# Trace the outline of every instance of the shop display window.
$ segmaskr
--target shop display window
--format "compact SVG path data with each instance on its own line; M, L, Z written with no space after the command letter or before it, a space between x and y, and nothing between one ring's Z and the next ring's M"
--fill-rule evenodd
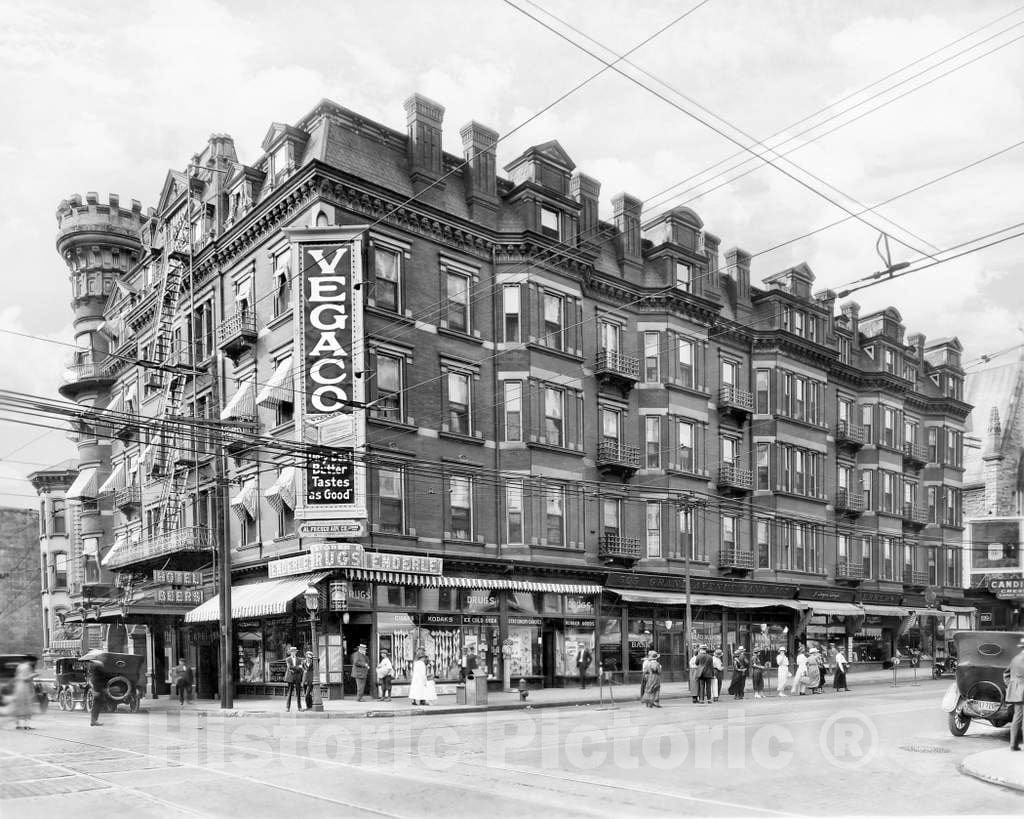
M622 644L621 627L621 619L617 616L601 620L599 651L601 664L604 670L613 673L621 670L621 648Z
M510 594L509 602L510 610L519 612L534 613L538 613L542 611L542 595L538 593L528 592L514 592Z
M287 648L291 645L292 633L292 625L291 620L265 620L264 630L265 681L270 682L282 682L275 678L281 676L282 665L287 658Z
M320 637L319 654L319 675L321 682L341 684L344 679L343 675L344 653L343 639L341 634L330 634Z
M889 653L886 636L881 623L881 617L868 615L859 631L853 636L850 658L850 662L881 662L889 659Z
M517 618L511 618L508 633L511 646L511 654L509 659L512 678L532 676L539 676L542 672L541 636L541 625L540 621L532 625L528 625L515 622Z
M562 614L562 595L551 593L544 593L540 595L541 601L541 611L546 614Z
M261 683L265 681L265 672L263 650L263 638L261 630L257 628L253 630L239 631L237 635L238 659L238 679L240 683Z
M628 621L628 671L641 671L643 661L647 655L648 651L652 650L654 645L653 624L653 618L633 618Z
M722 647L723 636L722 631L722 623L720 619L708 620L695 618L691 621L692 639L692 646L697 647L704 644L711 651Z
M591 664L587 671L588 675L596 673L596 667L597 659L594 650L594 637L595 633L593 621L581 621L577 623L571 621L564 624L555 634L556 643L555 662L556 667L554 671L555 675L574 677L578 675L578 669L576 663L577 654L581 646L591 651Z
M480 589L461 589L459 593L458 607L463 613L486 612L498 611L500 603L500 592L494 590Z
M459 611L459 590L446 587L439 587L435 588L423 588L419 590L419 601L423 609L427 611L450 612Z
M477 674L484 674L491 679L497 678L500 674L500 667L497 663L501 653L499 620L497 616L471 616L463 617L463 646L469 652L469 656L475 657Z
M420 588L381 584L377 586L376 596L377 606L383 608L406 608L414 610L418 608Z

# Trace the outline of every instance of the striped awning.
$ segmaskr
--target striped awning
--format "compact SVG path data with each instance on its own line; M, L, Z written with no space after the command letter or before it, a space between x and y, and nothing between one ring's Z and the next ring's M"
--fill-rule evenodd
M802 610L810 607L808 603L800 601L775 598L762 598L727 595L713 595L690 593L689 598L690 606L719 606L738 609L780 607ZM685 605L687 601L687 594L677 592L660 592L611 588L607 590L620 596L624 601L665 605Z
M125 487L125 467L123 462L118 464L109 476L98 489L99 494L108 494Z
M162 434L158 432L153 438L150 444L145 447L142 454L142 460L144 472L147 475L152 473L156 467L162 467L164 460Z
M238 389L221 412L219 416L221 420L244 419L252 419L256 417L256 409L254 385L251 380L243 383Z
M263 581L231 588L231 606L233 619L268 616L286 613L289 603L310 585L315 585L328 576L329 572L316 573ZM211 622L220 621L220 594L214 596L186 614L184 620L188 623Z
M863 616L865 613L864 607L851 603L812 601L808 601L804 604L811 608L816 615L847 616Z
M230 502L231 509L240 520L244 520L246 516L255 520L257 513L258 496L257 483L256 478L249 478L242 487L238 494L233 497Z
M122 393L117 393L103 411L106 420L110 422L116 422L120 420L124 412L124 397Z
M294 510L296 503L295 476L295 467L284 467L273 486L264 492L264 496L276 512L281 512L283 508Z
M280 363L271 377L263 386L256 398L256 403L261 406L274 407L283 403L294 403L294 395L292 359L290 355Z
M80 499L84 498L93 499L97 497L98 493L98 470L94 467L90 467L81 470L69 489L66 494L66 499Z
M59 651L64 652L74 652L76 655L81 652L82 642L81 637L74 639L65 638L61 639L51 639L49 646L50 650L55 652Z
M906 617L910 615L911 611L904 607L885 605L860 604L866 614L870 615L890 617Z
M132 381L125 390L124 395L124 408L126 413L137 413L138 409L137 386L136 382Z
M104 556L101 562L105 568L112 564L117 565L118 557L127 551L129 546L130 540L127 533L121 533L115 539L114 544L108 552Z
M514 591L588 595L601 594L602 586L594 584L579 584L557 583L497 578L450 577L435 575L426 575L358 569L348 569L348 577L352 580L365 581L401 585L431 587L447 587L477 589L510 590Z

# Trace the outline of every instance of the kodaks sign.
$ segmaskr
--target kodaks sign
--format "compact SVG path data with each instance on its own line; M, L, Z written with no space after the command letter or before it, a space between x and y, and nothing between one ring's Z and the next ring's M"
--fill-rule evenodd
M296 432L299 442L320 444L321 449L308 454L304 473L304 488L295 516L301 521L323 519L362 519L366 517L365 470L360 460L365 441L364 339L363 335L361 243L358 238L363 229L341 228L300 228L285 230L293 244L293 261L299 273L294 276L298 320L295 329L296 362L302 362L298 383L304 394L296 404L301 416L297 419Z

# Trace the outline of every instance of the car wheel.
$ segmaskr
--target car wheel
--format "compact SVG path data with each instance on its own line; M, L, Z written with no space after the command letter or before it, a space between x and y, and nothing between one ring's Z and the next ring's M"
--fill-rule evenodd
M60 710L65 711L69 710L67 700L67 695L65 691L59 691L57 695L57 700Z
M951 734L958 737L965 735L971 723L971 718L963 714L958 708L948 714L948 724Z
M95 695L90 689L86 694L83 702L84 710L91 712L94 704Z

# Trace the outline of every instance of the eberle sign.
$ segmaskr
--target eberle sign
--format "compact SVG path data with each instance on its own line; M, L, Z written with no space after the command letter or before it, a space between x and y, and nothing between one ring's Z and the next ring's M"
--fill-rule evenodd
M272 579L287 576L340 568L351 568L401 573L441 575L443 568L442 558L413 555L367 552L358 544L339 543L335 544L323 544L309 553L268 563L268 577Z

